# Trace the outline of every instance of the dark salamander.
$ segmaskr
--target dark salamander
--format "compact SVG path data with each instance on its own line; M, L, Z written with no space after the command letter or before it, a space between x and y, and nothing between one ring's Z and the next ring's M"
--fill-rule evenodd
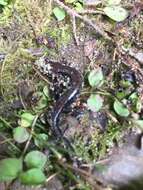
M55 76L60 75L66 76L70 78L70 85L71 87L56 101L51 114L52 124L52 126L54 130L58 136L61 136L62 134L61 130L59 126L59 118L62 112L65 107L70 105L76 98L79 93L80 89L81 88L83 79L81 73L74 68L70 67L71 66L62 65L61 63L57 62L53 62L43 57L41 59L35 62L36 65L40 71L41 72L46 76L51 75Z

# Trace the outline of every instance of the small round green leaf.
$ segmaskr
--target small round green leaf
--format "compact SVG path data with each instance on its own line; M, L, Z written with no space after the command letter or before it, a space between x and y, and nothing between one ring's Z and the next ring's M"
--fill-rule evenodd
M46 163L47 159L46 155L39 151L32 151L30 152L29 152L26 156L24 160L28 168L38 168L43 169Z
M55 7L53 10L53 12L58 21L62 21L65 17L66 15L64 10L58 7Z
M27 129L22 127L18 127L14 129L13 132L13 136L15 141L19 143L22 143L28 140L29 136L29 134L27 130L25 130Z
M123 117L128 117L129 115L130 114L128 109L121 103L117 100L114 102L114 109L118 115L122 116Z
M128 13L127 10L126 10L123 8L119 6L108 6L103 9L103 10L106 15L110 18L115 21L120 22L124 20L128 17Z
M49 97L48 98L48 93L49 93L47 88L45 87L44 86L43 93L41 92L37 92L36 95L38 99L38 101L35 107L35 111L39 112L40 111L44 109L46 106L47 108Z
M8 4L7 0L0 0L0 5L5 6Z
M48 100L47 97L43 94L40 98L35 108L35 110L39 111L45 108L45 106L46 108L48 104Z
M116 97L121 100L122 99L126 96L126 92L125 91L121 91L120 93L120 91L116 93Z
M134 120L133 122L139 126L139 127L143 129L143 120L139 119L141 120Z
M134 92L129 96L129 100L130 99L133 101L139 98L138 97L138 96L136 92Z
M98 112L101 108L103 104L103 99L98 95L93 95L93 94L88 98L87 102L88 108L94 112Z
M21 117L21 122L20 123L22 127L30 127L32 124L35 117L35 116L28 112L26 112L22 114Z
M34 142L37 147L42 148L47 144L48 139L48 135L47 135L43 133L39 134L38 134L36 138L34 138Z
M79 12L84 10L83 7L83 5L81 3L77 2L75 4L75 10Z
M26 185L37 185L41 184L45 182L46 178L44 174L41 170L37 168L32 168L34 169L31 169L25 172L21 173L19 177L21 182L22 183Z
M103 69L99 68L95 70L92 70L89 74L88 78L89 84L93 87L98 87L101 83L103 80L103 75L102 70Z
M6 159L0 160L0 182L3 182L10 181L16 178L18 175L22 170L22 160L20 159L12 158L8 158Z

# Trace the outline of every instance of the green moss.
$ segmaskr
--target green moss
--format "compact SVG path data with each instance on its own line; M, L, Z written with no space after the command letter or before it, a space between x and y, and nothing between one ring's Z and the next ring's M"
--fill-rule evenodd
M0 26L8 26L10 24L12 15L12 5L7 5L9 6L5 6L3 9L3 11L0 15Z
M84 160L88 162L95 161L99 159L105 158L104 157L111 148L114 147L114 142L115 138L118 142L121 139L123 132L125 129L124 127L111 123L110 123L107 130L103 133L99 132L101 131L97 129L95 132L93 132L90 138L90 142L87 146L84 142L84 137L76 137L75 144L75 148L76 154Z
M52 27L50 26L48 27L46 32L48 36L49 35L51 37L53 37L55 39L58 46L58 48L59 48L64 45L68 44L70 41L72 36L72 32L70 27L67 23L67 25L62 25L58 27Z
M12 48L11 51L8 53L3 47L3 51L6 53L6 56L4 60L0 66L1 73L0 80L0 87L1 93L5 99L5 101L11 101L11 99L13 99L17 93L16 90L18 88L16 88L19 82L25 78L23 77L29 78L29 76L28 76L32 68L31 63L35 59L23 48L24 44L22 42L20 47L14 50Z

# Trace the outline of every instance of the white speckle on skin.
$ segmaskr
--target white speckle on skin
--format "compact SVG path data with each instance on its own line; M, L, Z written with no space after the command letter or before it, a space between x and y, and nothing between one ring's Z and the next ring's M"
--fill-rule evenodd
M38 58L40 59L34 62L36 63L34 63L37 67L38 70L45 75L48 75L51 79L53 81L53 85L50 88L54 93L55 89L56 91L58 86L60 88L62 92L59 93L60 96L62 96L63 92L64 94L66 90L70 89L71 85L70 81L71 81L70 77L67 75L65 75L54 73L53 68L53 66L49 63L45 61L45 57L40 57L42 58ZM72 72L71 75L73 72L72 70Z
M35 64L40 71L41 72L44 74L52 74L52 66L48 63L45 62L45 58L43 57L39 58L37 61L36 60L34 64Z
M45 65L47 66L47 70L49 70L49 72L52 68L50 64Z

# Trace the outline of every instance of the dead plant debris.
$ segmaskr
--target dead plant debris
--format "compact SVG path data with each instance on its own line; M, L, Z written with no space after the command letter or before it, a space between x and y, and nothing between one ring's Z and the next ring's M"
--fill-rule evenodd
M61 190L65 189L76 190L88 190L92 189L101 190L122 190L126 189L133 190L143 189L142 180L143 176L142 169L142 159L143 99L143 5L142 1L136 0L45 0L47 1L39 0L14 0L0 0L0 190L8 189L39 190L49 189L50 190ZM73 87L69 72L63 75L64 71L59 72L57 77L54 72L53 74L48 64L45 68L45 73L33 66L35 61L38 65L43 64L43 60L51 61L62 64L67 68L72 67L79 71L83 77L82 87L74 101L64 105L60 115L59 122L60 133L61 137L57 136L52 126L51 114L54 106L57 99L63 97ZM74 94L70 94L67 98L69 100ZM67 145L71 145L72 149Z

